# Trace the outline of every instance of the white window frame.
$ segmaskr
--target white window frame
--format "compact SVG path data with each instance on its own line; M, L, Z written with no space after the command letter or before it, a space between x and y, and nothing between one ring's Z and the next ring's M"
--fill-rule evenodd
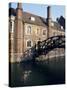
M10 23L10 27L8 28L10 28L10 32L12 32L13 34L14 30L14 26L15 22L14 24L15 16L12 15L10 18L10 22L8 23Z
M41 29L37 28L36 33L38 36L40 34L40 30Z
M10 32L13 32L14 30L14 21L10 21L10 25L9 29L10 27Z
M31 21L35 21L35 17L32 17L31 15Z
M31 35L32 31L32 29L31 25L27 25L26 28L26 35ZM30 26L30 32L28 34L28 30Z
M46 34L46 29L43 29L42 31L42 35L45 36L46 36L47 32ZM43 34L43 31L45 31L45 34Z
M63 26L61 26L61 30L63 30Z
M27 40L26 41L26 48L31 48L33 44L32 42L33 41L29 39ZM30 41L31 41L31 46L27 46L27 42Z

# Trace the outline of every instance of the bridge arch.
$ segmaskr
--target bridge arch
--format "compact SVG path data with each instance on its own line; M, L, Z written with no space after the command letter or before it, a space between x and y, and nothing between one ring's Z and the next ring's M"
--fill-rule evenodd
M59 35L58 36L52 36L52 37L47 38L46 40L43 41L40 41L39 45L37 44L34 46L32 48L24 52L25 55L23 56L30 59L30 58L35 58L38 57L39 55L47 55L49 52L52 51L53 49L55 49L55 48L65 48L65 36ZM29 57L31 57L29 58Z

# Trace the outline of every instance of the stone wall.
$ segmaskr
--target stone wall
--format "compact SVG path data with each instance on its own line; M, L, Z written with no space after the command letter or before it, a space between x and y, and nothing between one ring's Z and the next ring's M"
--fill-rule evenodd
M41 55L35 59L38 61L40 61L49 60L47 59L51 60L53 58L61 57L65 56L65 52L64 48L57 48L51 51L46 55Z
M31 40L32 42L32 46L30 48L36 44L37 44L37 43L39 40L42 41L47 39L47 33L48 31L46 26L40 26L26 23L24 23L23 26L23 31L24 31L22 34L22 30L20 33L18 30L19 34L20 35L24 34L22 35L25 37L20 40L22 41L19 41L20 39L18 41L18 50L19 48L21 52L22 52L21 48L23 48L23 52L24 52L29 49L27 46L26 42L28 41L26 40ZM15 58L14 57L18 55L16 54L18 53L14 52L14 46L17 46L13 44L15 44L13 35L15 35L15 33L12 29L12 32L10 29L10 36L9 34L10 38L9 41L11 44L9 49L10 53L9 52L10 62L14 62L15 60ZM59 54L60 52L62 57L62 54L64 55L64 53L63 54L62 51L64 52L64 50L62 49L63 50L56 49L54 52L54 50L50 52L50 53L45 56L45 57L46 60L49 56L49 58L56 57L60 56L60 54ZM49 34L51 38L51 36L61 35L64 35L66 33L64 31L55 29L54 28L50 28ZM28 28L26 27L31 26L31 34L28 34L27 31ZM45 35L43 35L43 30L45 30ZM44 56L40 56L42 59ZM20 53L21 57L22 55L22 53ZM37 31L38 29L38 33ZM23 42L23 46L22 44ZM22 43L19 43L20 42Z

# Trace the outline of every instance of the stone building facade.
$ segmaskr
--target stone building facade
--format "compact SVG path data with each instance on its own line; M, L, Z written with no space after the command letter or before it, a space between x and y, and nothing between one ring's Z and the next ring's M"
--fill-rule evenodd
M47 8L47 19L36 15L30 14L32 13L24 12L22 7L22 3L18 3L17 5L17 9L15 9L11 7L9 9L9 54L10 62L20 62L20 57L24 55L22 54L27 50L29 49L36 44L38 44L36 43L40 40L41 41L45 40L49 37L57 35L63 35L65 34L64 29L63 27L59 25L59 23L52 21L51 14L51 8L49 5Z

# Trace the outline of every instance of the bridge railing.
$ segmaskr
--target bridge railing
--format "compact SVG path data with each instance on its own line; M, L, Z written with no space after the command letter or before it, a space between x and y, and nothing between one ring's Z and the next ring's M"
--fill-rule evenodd
M53 48L57 46L58 47L60 45L61 42L64 45L65 44L65 36L63 36L61 35L61 36L52 36L52 37L47 38L46 40L43 41L41 41L39 43L33 46L34 46L27 50L23 53L23 58L32 58L33 56L37 54L40 54L41 51L44 49L44 50L46 50L45 52L50 51L48 50L49 48L53 47ZM54 45L52 46L52 45ZM48 48L48 49L47 48ZM41 51L40 51L41 50Z

